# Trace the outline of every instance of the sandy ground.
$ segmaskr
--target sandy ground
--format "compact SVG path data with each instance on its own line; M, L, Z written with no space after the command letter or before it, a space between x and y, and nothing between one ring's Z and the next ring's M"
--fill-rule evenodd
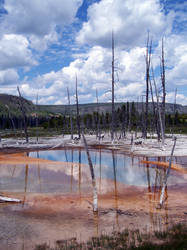
M142 232L146 233L166 229L174 223L187 223L187 183L169 186L165 194L167 198L162 209L157 209L160 193L160 188L154 189L150 187L146 188L141 187L129 186L118 182L117 192L110 191L104 192L100 191L98 201L99 213L93 213L92 202L92 192L68 195L37 193L10 193L6 192L1 195L17 198L25 202L17 204L12 204L4 203L0 204L0 249L29 249L33 249L36 243L48 242L52 245L55 240L64 239L75 237L79 240L87 240L91 237L100 235L102 233L110 233L115 230L132 229L138 229ZM0 160L2 164L37 164L39 160L40 163L53 166L58 165L62 163L45 160L32 158L28 159L23 153L15 153L21 151L29 151L39 149L52 149L66 147L83 147L81 140L77 143L71 141L68 135L64 137L48 138L43 138L36 144L35 137L31 139L29 144L25 144L23 140L16 141L12 139L2 140L1 147ZM158 156L169 156L173 145L173 139L166 139L164 148L155 140L151 139L143 141L141 145L131 145L131 138L129 138L111 143L109 137L105 136L103 141L97 141L94 136L88 135L87 140L89 145L94 148L102 148L115 149L122 153L127 153L133 155ZM187 136L177 136L177 142L174 154L176 156L187 156ZM103 180L103 187L108 187L113 186L113 182L109 180ZM5 152L15 152L12 154L5 154ZM97 180L97 186L99 191L99 180Z
M0 214L1 218L0 233L1 242L0 249L31 249L37 243L47 242L51 244L55 241L75 237L80 241L87 240L91 237L100 235L102 233L108 233L125 229L135 230L138 229L144 233L151 233L155 231L161 231L165 230L174 223L187 223L187 196L186 191L187 185L172 187L167 190L168 198L162 209L157 209L156 206L158 202L158 193L150 192L147 189L131 187L123 185L120 188L118 184L118 194L108 193L104 195L99 195L99 209L98 213L93 213L92 204L92 195L81 196L73 195L65 196L59 195L33 194L27 195L25 204L15 205L5 205L0 207ZM23 199L23 194L14 194L18 198Z

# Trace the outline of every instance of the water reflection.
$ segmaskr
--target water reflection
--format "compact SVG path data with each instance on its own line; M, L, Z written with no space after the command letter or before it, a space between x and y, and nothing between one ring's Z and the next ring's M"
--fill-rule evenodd
M169 202L169 190L171 185L186 183L185 176L172 170L168 180L168 185L165 191L166 202L161 212L156 209L159 200L164 178L166 174L166 168L155 167L149 163L145 164L141 164L142 157L132 157L117 153L115 150L107 151L103 151L100 149L97 151L91 150L90 152L97 181L97 188L99 196L99 213L88 212L82 217L92 216L91 223L87 222L86 226L91 224L93 233L96 237L103 229L102 225L111 224L115 230L119 230L124 227L126 219L133 218L127 210L133 207L133 205L126 207L129 203L127 197L129 195L127 190L129 186L137 186L143 187L147 191L142 194L146 197L138 197L139 200L144 199L143 207L149 212L148 216L153 231L167 229L169 218L168 212ZM71 150L73 149L64 149L66 150L46 151L41 151L29 153L29 156L38 158L38 163L32 164L16 164L10 165L0 164L0 187L2 192L23 192L23 207L28 200L28 193L41 194L60 194L62 197L64 194L77 195L78 199L78 206L83 207L86 202L84 197L88 195L92 194L92 185L89 167L87 164L87 157L85 151L81 149ZM39 158L63 162L55 165L39 163ZM145 158L146 161L165 161L168 159L161 157L155 158ZM186 161L176 158L175 161L181 163ZM134 208L137 201L132 199L132 203L134 202ZM88 203L85 207L90 211ZM58 224L60 224L58 217L57 218ZM110 216L110 222L107 221ZM61 223L64 223L62 218Z
M0 182L2 190L24 192L63 193L79 193L80 197L82 192L89 192L91 189L89 168L87 167L87 158L84 150L79 149L75 150L69 149L64 150L32 152L28 155L31 157L47 159L64 163L58 165L44 164L40 163L36 164L16 165L7 165L7 166L0 164ZM148 187L148 193L151 193L154 188L154 198L156 198L156 193L158 194L163 182L166 172L166 168L154 167L150 164L140 164L141 159L137 157L132 157L116 153L115 150L102 152L101 149L98 151L90 151L91 157L94 164L94 170L98 185L98 189L100 193L104 193L112 191L112 185L108 184L113 182L115 195L117 198L117 187L118 183L136 186ZM173 185L187 182L182 174L171 171L171 174L168 180L168 185ZM160 161L164 161L167 159L158 157L158 158L144 159L147 161L153 160ZM29 182L28 179L28 174L29 176Z
M150 164L146 163L147 177L147 186L148 192L149 208L149 212L150 220L152 228L152 231L160 231L167 230L168 224L168 198L169 200L168 193L168 189L166 185L165 194L165 206L164 206L162 211L161 212L157 210L157 206L159 203L160 195L163 184L163 181L165 177L166 173L166 169L159 169L158 166L154 168L155 172L155 180L153 185L151 185L150 176ZM158 157L158 161L164 161L167 159ZM148 161L148 159L146 156L146 161Z
M118 230L120 230L119 226L118 215L118 196L117 181L116 174L117 158L114 150L112 150L112 156L113 168L114 184L114 192L115 202L116 218L116 225Z

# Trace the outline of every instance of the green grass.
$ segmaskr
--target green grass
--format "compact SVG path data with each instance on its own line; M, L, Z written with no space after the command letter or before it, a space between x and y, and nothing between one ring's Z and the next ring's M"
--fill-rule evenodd
M153 235L149 234L140 234L139 230L132 231L126 230L122 232L114 232L110 235L102 235L99 237L93 237L88 241L84 243L80 243L74 238L67 240L60 240L56 241L55 246L51 247L45 243L41 245L36 245L35 250L53 250L88 249L108 249L108 250L112 249L145 250L183 250L187 249L187 225L181 224L177 224L168 230L163 232L157 232Z

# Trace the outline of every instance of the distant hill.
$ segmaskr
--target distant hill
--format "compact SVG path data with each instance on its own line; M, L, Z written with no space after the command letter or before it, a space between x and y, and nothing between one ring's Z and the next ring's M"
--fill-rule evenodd
M67 115L71 113L74 114L76 114L76 106L75 104L73 105L39 105L39 109L42 111L47 111L52 113L65 114ZM111 112L111 103L99 103L97 108L97 104L95 103L91 103L87 104L79 104L80 114L84 114L88 113L97 112L98 106L99 108L99 112L102 113ZM181 104L176 104L175 109L176 110L181 114L187 114L187 106L179 105ZM171 114L174 112L174 104L168 103L166 103L166 113ZM140 112L142 111L142 103L133 103L135 104L135 108ZM115 103L115 109L121 108L125 103ZM152 112L152 103L149 103L149 111ZM145 111L145 103L143 103L143 108Z
M17 96L10 95L6 94L0 94L0 113L8 113L8 109L9 109L12 115L17 115L21 114L20 109L20 98ZM34 104L30 101L24 98L22 98L22 99L25 109L27 113L33 113L36 108Z
M76 114L76 105L74 104L69 106L67 105L39 105L37 106L30 101L24 98L23 97L23 102L27 113L30 114L34 113L37 109L42 116L48 115L63 114L63 115ZM20 115L19 98L20 97L16 96L5 94L0 94L0 114L7 114L7 105L12 115L16 115L14 116ZM79 104L80 114L85 114L90 113L97 112L97 104L95 103L91 103L87 104ZM99 112L102 113L111 112L111 103L99 103ZM177 104L176 106L176 110L181 114L187 114L187 106L182 106L184 105ZM174 105L169 103L166 103L166 113L170 113L172 114L174 109ZM135 106L141 113L142 109L142 103L135 103ZM116 110L121 107L125 103L115 103L115 108ZM152 108L152 104L150 103L149 103L149 109L151 112ZM145 103L143 103L144 109L145 111Z

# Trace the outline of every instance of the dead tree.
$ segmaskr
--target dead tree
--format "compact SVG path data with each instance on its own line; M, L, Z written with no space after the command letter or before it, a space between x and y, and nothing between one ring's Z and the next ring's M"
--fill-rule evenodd
M17 87L18 93L20 98L19 99L20 108L22 113L23 118L24 130L24 131L26 142L27 144L29 141L29 140L27 128L27 119L24 105L22 96L21 95L18 85Z
M143 100L144 96L142 94L141 98L142 96L141 105L141 123L142 137L145 138L145 119L144 104L144 98Z
M100 135L100 128L99 113L99 107L98 96L98 92L96 88L96 93L97 107L97 126L96 137L99 138L99 141L101 136Z
M161 209L162 206L164 201L163 200L165 191L167 184L167 179L168 179L171 167L173 155L176 143L176 136L174 139L174 144L172 149L170 158L169 162L169 166L166 173L163 183L163 185L160 197L160 201L159 203Z
M152 69L152 73L153 81L155 89L156 98L157 102L157 109L159 120L161 133L162 141L162 146L164 146L165 139L163 127L162 117L161 114L159 102L159 95L157 89L156 83L155 81L153 67Z
M177 89L176 87L175 92L174 102L173 109L173 130L174 132L175 119L174 119L176 111L176 103L177 93Z
M150 82L150 89L152 101L153 116L153 120L154 124L157 134L158 140L160 140L160 134L158 126L158 121L157 117L158 117L156 110L156 107L154 99L152 86L151 79ZM152 70L153 72L153 69Z
M79 107L78 97L77 84L77 75L76 78L76 108L77 116L76 114L77 118L77 124L78 136L80 140L81 136L80 122Z
M73 125L72 116L70 108L71 103L70 100L69 89L67 86L67 91L68 101L69 109L70 119L71 133L71 140L73 140Z
M36 100L36 140L38 144L38 95L37 93Z
M86 139L83 132L82 131L82 136L84 143L87 155L89 165L90 169L91 176L92 180L93 192L93 211L96 212L98 211L98 196L97 192L96 183L95 177L94 170L91 158L90 156L88 147Z
M145 58L146 62L146 100L145 117L145 128L143 137L146 138L147 134L148 126L148 113L149 97L149 89L150 73L150 68L151 56L152 42L153 41L149 42L149 32L148 35L146 49L146 54Z
M113 119L115 119L114 114L115 116L114 103L114 82L115 84L114 75L114 40L113 31L112 33L112 117L111 132L111 139L113 142L114 138L114 124L115 120Z
M162 119L163 127L164 137L165 135L165 107L166 95L165 80L165 65L164 50L164 46L163 37L162 39L162 48L161 63L161 75L162 91L163 95L162 99L163 97L162 102Z

